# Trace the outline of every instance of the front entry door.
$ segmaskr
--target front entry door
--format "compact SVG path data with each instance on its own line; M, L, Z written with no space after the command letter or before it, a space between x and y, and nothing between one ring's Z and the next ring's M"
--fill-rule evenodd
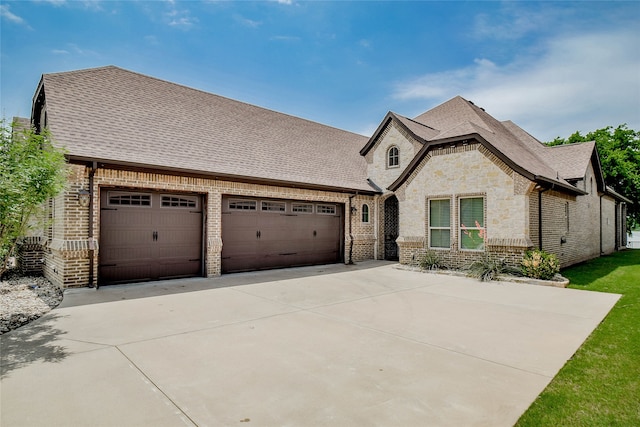
M398 200L396 196L392 196L385 200L384 207L384 247L385 251L384 253L385 259L395 261L399 260L398 247L396 241L399 235L399 211Z

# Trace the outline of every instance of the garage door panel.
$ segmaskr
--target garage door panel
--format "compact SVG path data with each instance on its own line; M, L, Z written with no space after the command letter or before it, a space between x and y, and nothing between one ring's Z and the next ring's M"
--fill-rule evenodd
M108 247L101 247L100 252L100 264L121 263L137 263L143 265L153 260L154 256L153 248L145 247Z
M342 208L336 204L322 204L324 208L334 212L324 213L316 213L316 202L284 201L280 200L266 203L258 199L241 198L229 196L223 198L222 233L222 272L244 271L271 268L339 262L342 260ZM259 210L263 205L276 206L286 206L285 211ZM231 199L235 207L241 207L236 210L231 209Z
M202 274L202 220L201 197L193 195L180 196L157 193L101 189L100 245L99 258L99 280L101 284L118 283L148 280L157 280L161 278L195 276Z
M117 265L103 265L100 269L101 280L107 283L122 283L132 281L145 281L152 280L153 268L151 261L150 263L140 265L136 263L133 264L121 263Z

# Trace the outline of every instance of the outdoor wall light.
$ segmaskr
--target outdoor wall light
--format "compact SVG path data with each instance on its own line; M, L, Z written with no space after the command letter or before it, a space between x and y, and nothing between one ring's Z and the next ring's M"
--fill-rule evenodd
M90 193L88 190L84 189L80 189L78 192L78 201L80 206L84 207L88 207L90 203Z
M351 208L351 213L353 214L357 212L357 207L353 206Z

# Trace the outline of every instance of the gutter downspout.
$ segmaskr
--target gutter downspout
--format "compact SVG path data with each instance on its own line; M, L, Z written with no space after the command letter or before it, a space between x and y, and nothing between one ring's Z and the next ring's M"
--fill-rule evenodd
M603 225L602 202L602 198L605 194L601 194L599 197L599 204L600 228L599 226L600 232L600 255L603 255Z
M374 235L375 239L374 244L374 260L378 260L378 243L379 239L378 232L378 223L379 205L378 207L379 201L379 195L374 196Z
M354 264L353 261L352 257L353 245L352 224L352 200L357 194L352 195L349 196L349 205L348 209L349 213L348 217L349 219L349 235L350 239L348 256L348 260L347 264L350 265Z
M96 161L93 160L89 174L89 215L88 228L89 250L89 288L94 288L94 265L95 247L93 227L94 211L94 176L98 167ZM98 288L97 282L95 287Z
M542 193L547 191L551 189L549 188L545 188L547 189L541 189L538 193L538 236L539 242L538 249L542 251L543 249L543 245L542 241L543 237L542 228L543 221L542 214Z

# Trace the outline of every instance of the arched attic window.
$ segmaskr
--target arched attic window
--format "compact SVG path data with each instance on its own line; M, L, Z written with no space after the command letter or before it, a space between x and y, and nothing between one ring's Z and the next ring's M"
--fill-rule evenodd
M399 165L399 151L398 147L394 146L390 147L387 153L387 167L391 168L400 166Z
M363 223L369 223L369 208L368 204L363 204L362 206L362 210L361 214L362 216L361 218Z

